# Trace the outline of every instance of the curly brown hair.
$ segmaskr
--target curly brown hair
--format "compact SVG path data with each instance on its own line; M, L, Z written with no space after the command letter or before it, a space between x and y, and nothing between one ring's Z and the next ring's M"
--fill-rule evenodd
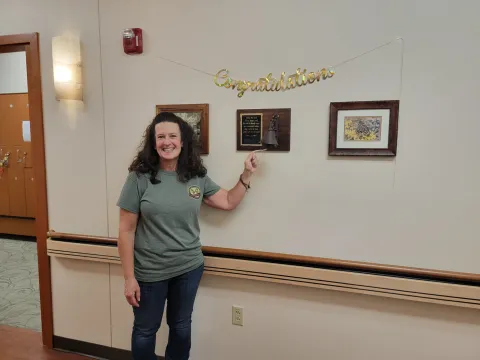
M169 112L162 112L155 117L145 130L142 141L138 149L138 152L128 169L131 172L135 172L138 174L149 174L151 183L154 184L161 182L157 178L158 171L160 170L160 158L156 150L155 133L155 127L158 123L165 122L170 122L175 123L180 127L181 139L183 146L178 159L177 168L178 179L182 182L186 182L195 177L204 177L207 171L200 156L199 146L194 136L194 130L188 123L173 113Z

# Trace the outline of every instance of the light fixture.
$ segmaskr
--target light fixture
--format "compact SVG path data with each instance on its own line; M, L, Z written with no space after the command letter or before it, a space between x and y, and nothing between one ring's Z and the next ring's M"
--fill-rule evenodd
M52 52L54 79L55 93L57 100L78 100L83 101L83 89L82 66L81 47L80 40L76 37L68 35L69 36L57 36L52 39Z

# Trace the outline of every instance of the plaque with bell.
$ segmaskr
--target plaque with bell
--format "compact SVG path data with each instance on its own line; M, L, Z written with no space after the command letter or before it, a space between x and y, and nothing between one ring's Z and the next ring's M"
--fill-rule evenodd
M268 151L285 152L290 151L291 117L291 108L281 108L279 109L241 109L237 110L237 151L243 151L264 150Z

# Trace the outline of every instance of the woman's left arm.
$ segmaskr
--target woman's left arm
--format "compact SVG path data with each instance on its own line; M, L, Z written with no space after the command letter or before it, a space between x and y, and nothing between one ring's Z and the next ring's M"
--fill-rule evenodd
M257 161L254 151L248 155L248 156L244 164L244 170L235 186L229 190L221 189L213 195L204 198L204 203L209 206L215 208L225 210L233 210L238 206L243 199L248 189L252 175L257 170Z

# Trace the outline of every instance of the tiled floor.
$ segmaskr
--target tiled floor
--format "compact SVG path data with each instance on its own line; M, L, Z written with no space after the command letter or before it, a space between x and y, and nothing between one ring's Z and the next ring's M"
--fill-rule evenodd
M0 238L0 325L5 325L41 331L40 305L36 243L19 240L12 240Z

